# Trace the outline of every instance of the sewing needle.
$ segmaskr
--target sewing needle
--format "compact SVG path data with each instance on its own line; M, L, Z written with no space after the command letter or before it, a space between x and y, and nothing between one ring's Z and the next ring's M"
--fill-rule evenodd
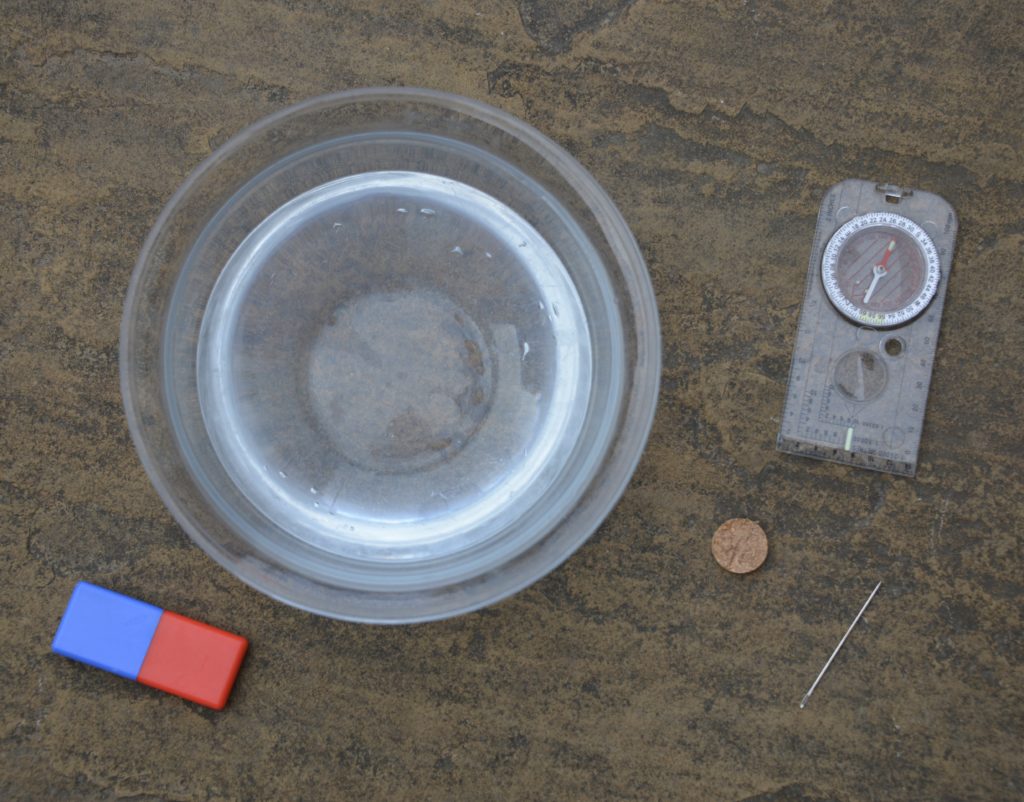
M802 710L805 707L811 695L828 669L849 635L861 617L881 586L882 582L880 580L839 642L807 692L804 696L799 705Z

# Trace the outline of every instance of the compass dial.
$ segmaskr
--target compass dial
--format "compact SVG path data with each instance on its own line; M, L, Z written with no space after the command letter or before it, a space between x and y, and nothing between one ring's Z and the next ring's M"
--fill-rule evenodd
M839 312L855 323L873 327L886 328L905 324L921 313L935 296L941 275L938 251L928 234L916 223L901 215L888 212L874 212L853 218L836 231L825 248L821 268L823 284L827 295Z

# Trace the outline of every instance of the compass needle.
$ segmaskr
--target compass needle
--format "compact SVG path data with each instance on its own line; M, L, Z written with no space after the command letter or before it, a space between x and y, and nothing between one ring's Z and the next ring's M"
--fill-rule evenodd
M884 269L880 269L881 266L876 266L873 270L873 278L865 294L864 299L865 304L869 303L874 292L880 281L885 274Z
M892 254L896 243L895 239L891 239L880 262L873 267L873 279L865 295L864 300L865 304L869 303L874 292L879 283L888 273L887 263Z

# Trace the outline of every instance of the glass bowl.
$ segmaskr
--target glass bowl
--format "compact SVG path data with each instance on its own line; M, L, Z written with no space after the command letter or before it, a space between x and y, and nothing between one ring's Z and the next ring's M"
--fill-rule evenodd
M166 505L195 542L236 576L272 597L315 613L362 622L401 623L441 618L479 608L524 588L562 562L596 529L623 491L639 459L652 423L659 380L659 334L654 296L640 252L621 215L593 178L564 150L526 124L489 106L453 95L416 89L366 89L315 98L266 118L230 140L197 168L164 209L143 248L130 283L121 330L121 383L131 434L146 470Z

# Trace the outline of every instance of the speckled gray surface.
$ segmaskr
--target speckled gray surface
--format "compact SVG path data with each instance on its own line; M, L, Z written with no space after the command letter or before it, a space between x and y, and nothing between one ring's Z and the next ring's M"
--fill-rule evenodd
M1024 164L1021 135L1024 10L1009 2L831 3L813 12L794 2L427 2L39 2L6 3L0 43L0 793L4 800L697 799L799 802L882 800L1010 800L1024 797L1024 695L1020 522L1024 508L1024 440L1021 419ZM504 604L453 621L407 628L369 628L316 618L270 601L237 582L194 547L159 502L130 446L116 382L118 322L129 273L146 232L177 185L219 142L266 113L322 91L379 84L423 85L460 92L520 115L569 149L608 189L638 236L660 301L665 345L663 389L651 444L622 502L593 539L561 569ZM779 455L774 448L817 204L825 188L845 176L888 180L941 193L959 210L961 226L917 478L904 479ZM54 656L48 646L70 589L82 577L247 635L253 644L227 711L218 714ZM721 521L738 515L760 520L772 541L767 564L749 577L728 576L710 558L710 536ZM877 579L884 587L805 711L797 702Z

